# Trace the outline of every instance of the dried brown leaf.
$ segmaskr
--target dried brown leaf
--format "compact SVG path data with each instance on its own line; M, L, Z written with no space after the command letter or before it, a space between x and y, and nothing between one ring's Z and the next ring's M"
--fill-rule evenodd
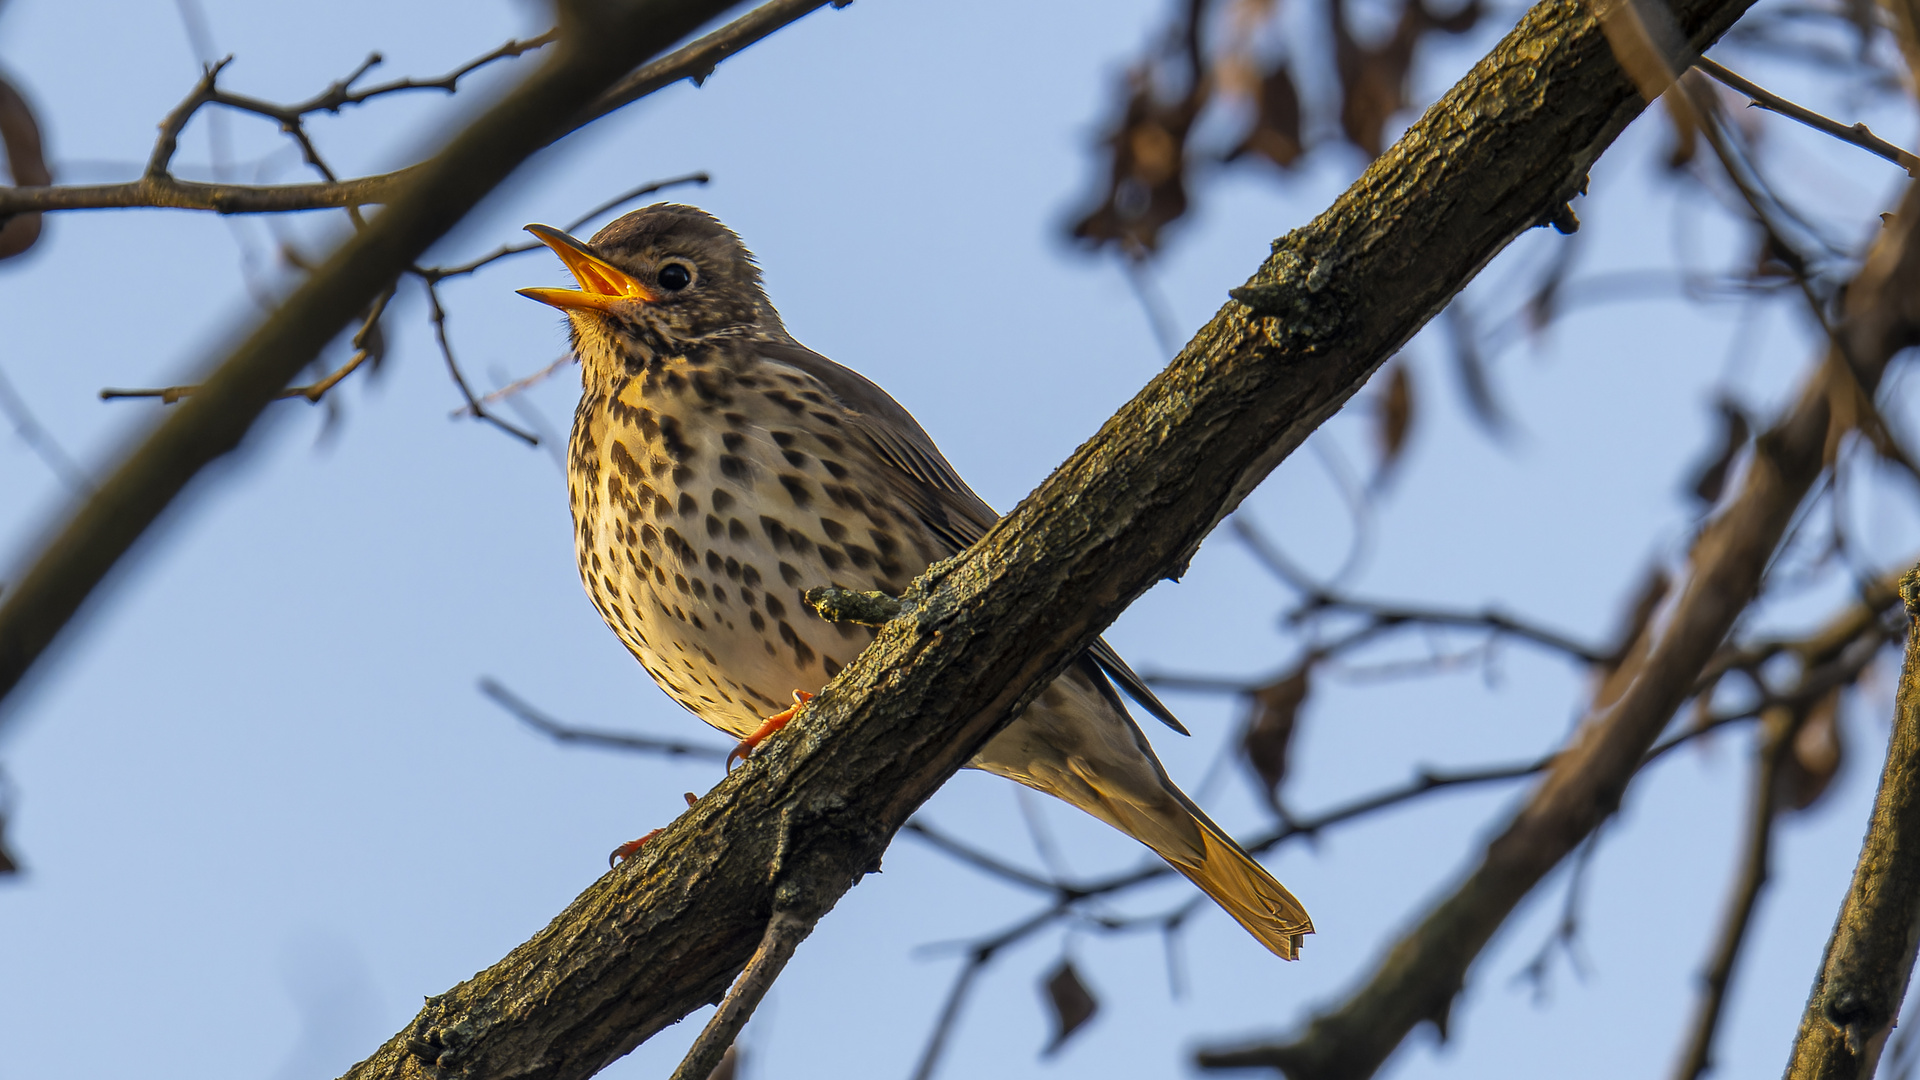
M1063 959L1057 969L1043 982L1043 990L1054 1016L1056 1033L1041 1055L1049 1056L1057 1052L1068 1038L1092 1018L1098 1010L1097 999L1079 976L1070 959Z
M1187 212L1185 144L1190 130L1209 94L1203 80L1184 98L1171 104L1157 99L1147 72L1138 70L1130 77L1128 97L1121 120L1104 141L1112 156L1107 187L1101 203L1072 227L1071 235L1096 247L1117 243L1128 254L1139 258L1157 249L1162 229Z
M0 77L0 150L4 150L6 170L12 184L19 186L39 186L51 183L52 177L45 160L40 128L26 100L5 78ZM35 243L41 232L42 222L40 213L22 213L0 221L0 260L23 253Z
M1382 475L1395 464L1404 449L1413 417L1414 401L1408 365L1404 361L1393 364L1377 416L1376 436L1381 455L1378 470Z
M1304 665L1294 672L1249 692L1250 714L1243 742L1243 753L1262 783L1269 800L1277 804L1278 791L1287 774L1291 738L1295 730L1299 711L1310 691L1309 666Z
M1346 21L1345 0L1334 0L1330 9L1336 69L1342 91L1341 126L1350 141L1375 158L1384 150L1384 128L1393 115L1408 105L1407 78L1420 38L1431 32L1458 34L1470 30L1484 13L1480 0L1472 0L1452 15L1436 16L1426 6L1424 0L1407 0L1392 35L1376 48L1362 45L1353 35Z
M1239 145L1225 155L1223 160L1232 161L1248 154L1259 154L1283 169L1290 167L1303 154L1301 101L1296 87L1286 66L1284 61L1260 77L1256 98L1256 116L1249 132Z
M1751 425L1743 410L1731 400L1723 399L1716 404L1720 416L1721 446L1714 456L1699 468L1691 485L1691 490L1696 497L1709 506L1717 503L1724 490L1731 468L1741 450L1747 445L1751 434Z
M1841 687L1834 687L1811 706L1797 733L1777 775L1776 799L1781 811L1803 811L1811 807L1826 793L1844 761L1844 745L1838 720Z

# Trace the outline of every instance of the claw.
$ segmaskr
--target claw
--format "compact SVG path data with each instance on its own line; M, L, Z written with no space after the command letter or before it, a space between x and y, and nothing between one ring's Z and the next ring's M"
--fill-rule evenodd
M621 844L612 851L609 856L609 863L610 869L616 866L622 861L637 854L644 844L664 830L660 829L655 829L637 839Z
M793 690L794 705L765 719L759 728L740 742L729 755L726 761L726 768L729 772L736 762L744 762L765 739L786 725L814 695L803 690Z

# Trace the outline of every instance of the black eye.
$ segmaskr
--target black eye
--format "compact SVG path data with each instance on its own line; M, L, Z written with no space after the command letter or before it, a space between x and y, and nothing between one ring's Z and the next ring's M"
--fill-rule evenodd
M676 292L685 288L692 282L692 274L687 266L677 263L669 263L660 269L658 273L658 282L665 290Z

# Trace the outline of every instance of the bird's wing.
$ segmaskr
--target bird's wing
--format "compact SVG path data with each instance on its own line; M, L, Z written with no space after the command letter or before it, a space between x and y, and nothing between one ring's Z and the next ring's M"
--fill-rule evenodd
M856 372L797 344L763 343L758 347L766 357L808 373L860 418L853 426L877 456L897 470L895 494L911 507L926 526L958 553L982 538L1000 516L966 484L912 415L883 389ZM1099 639L1087 652L1095 665L1152 715L1181 734L1191 734L1104 639ZM1105 680L1095 680L1109 696L1113 690Z

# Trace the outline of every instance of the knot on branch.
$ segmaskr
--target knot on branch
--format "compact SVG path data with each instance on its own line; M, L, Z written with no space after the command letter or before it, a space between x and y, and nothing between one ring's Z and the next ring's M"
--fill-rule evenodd
M886 624L907 610L907 605L900 599L881 591L858 591L832 587L818 587L807 590L804 595L805 602L824 620L836 623L851 623L877 627Z
M1909 619L1920 619L1920 566L1916 566L1901 577L1899 584L1899 594L1905 605Z

